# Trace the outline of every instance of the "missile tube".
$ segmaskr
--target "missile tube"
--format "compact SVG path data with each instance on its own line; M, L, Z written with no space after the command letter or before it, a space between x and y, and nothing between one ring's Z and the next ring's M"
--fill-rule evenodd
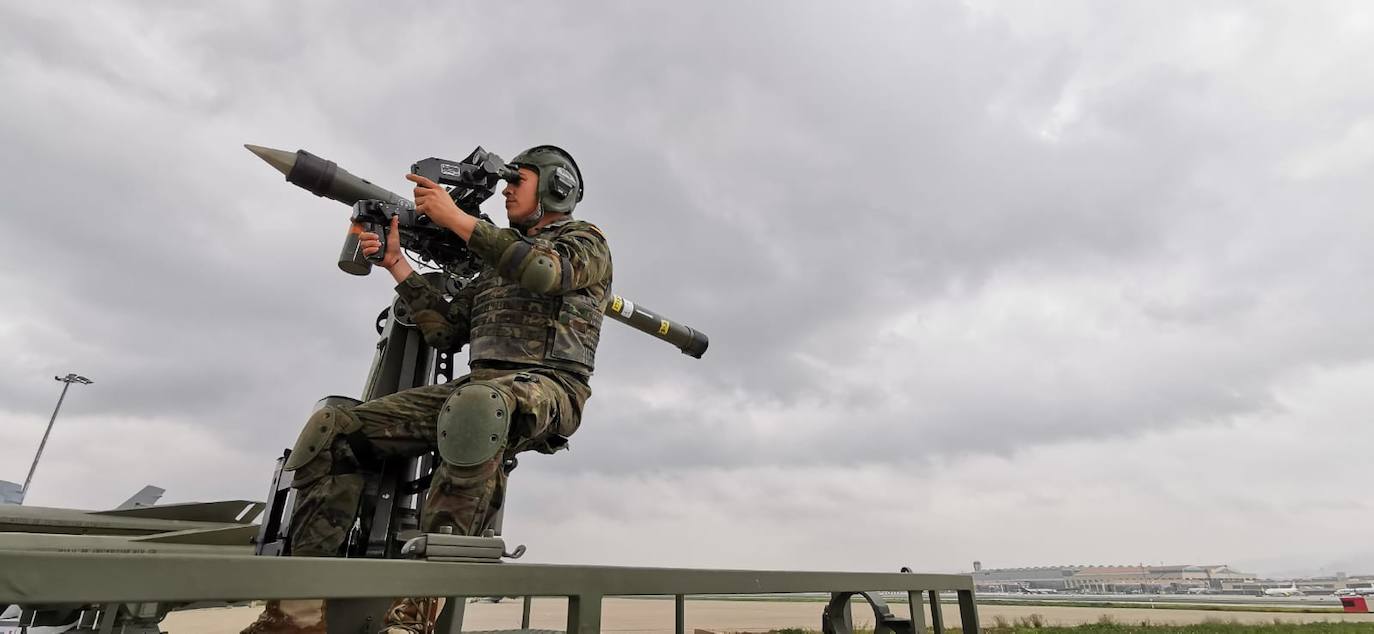
M710 343L706 335L687 326L663 317L648 309L618 295L614 295L605 310L605 314L613 319L645 333L672 344L685 354L700 359Z

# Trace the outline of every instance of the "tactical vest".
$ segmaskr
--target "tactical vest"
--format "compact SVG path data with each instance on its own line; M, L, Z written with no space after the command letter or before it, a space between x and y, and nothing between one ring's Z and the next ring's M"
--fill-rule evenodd
M470 363L475 366L485 361L538 365L589 376L592 372L603 318L603 308L609 296L609 280L558 296L545 295L525 289L501 276L491 267L485 267L475 280L470 311Z

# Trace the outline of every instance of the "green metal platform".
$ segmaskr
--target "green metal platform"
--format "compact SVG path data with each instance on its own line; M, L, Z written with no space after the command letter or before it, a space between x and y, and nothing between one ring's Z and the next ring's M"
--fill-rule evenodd
M931 629L938 633L945 628L937 593L957 592L962 631L979 632L972 578L965 575L646 568L502 563L453 563L421 561L165 554L149 555L0 551L0 603L26 606L141 604L177 605L205 601L324 598L333 601L372 601L407 596L450 596L446 632L461 632L462 610L467 597L567 597L568 603L567 632L580 634L600 631L602 598L610 596L668 595L676 597L676 631L682 632L685 595L828 593L832 599L826 610L824 631L853 631L848 608L852 597L863 596L874 609L879 632L924 632L927 626L922 607L928 597L932 614ZM903 592L912 604L912 620L893 617L876 592ZM522 625L528 628L528 607Z

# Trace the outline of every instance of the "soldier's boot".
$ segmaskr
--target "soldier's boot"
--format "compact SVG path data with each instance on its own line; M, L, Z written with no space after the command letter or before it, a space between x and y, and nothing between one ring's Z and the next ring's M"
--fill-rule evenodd
M384 621L384 626L378 634L435 634L437 618L445 605L445 598L420 598L410 597L395 600L388 612Z
M324 600L274 600L267 602L266 607L257 620L242 630L240 634L326 634L327 630L324 604Z

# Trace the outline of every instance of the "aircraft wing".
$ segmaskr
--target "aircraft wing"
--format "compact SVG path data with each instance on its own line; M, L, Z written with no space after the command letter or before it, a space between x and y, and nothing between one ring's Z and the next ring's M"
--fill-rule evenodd
M103 515L136 518L246 524L252 523L265 508L265 503L242 500L232 500L202 503L186 503L127 508L92 512L91 515Z
M142 543L185 544L213 546L247 546L251 544L258 531L258 526L253 523L219 528L201 529L193 529L140 536L129 538L130 542Z

